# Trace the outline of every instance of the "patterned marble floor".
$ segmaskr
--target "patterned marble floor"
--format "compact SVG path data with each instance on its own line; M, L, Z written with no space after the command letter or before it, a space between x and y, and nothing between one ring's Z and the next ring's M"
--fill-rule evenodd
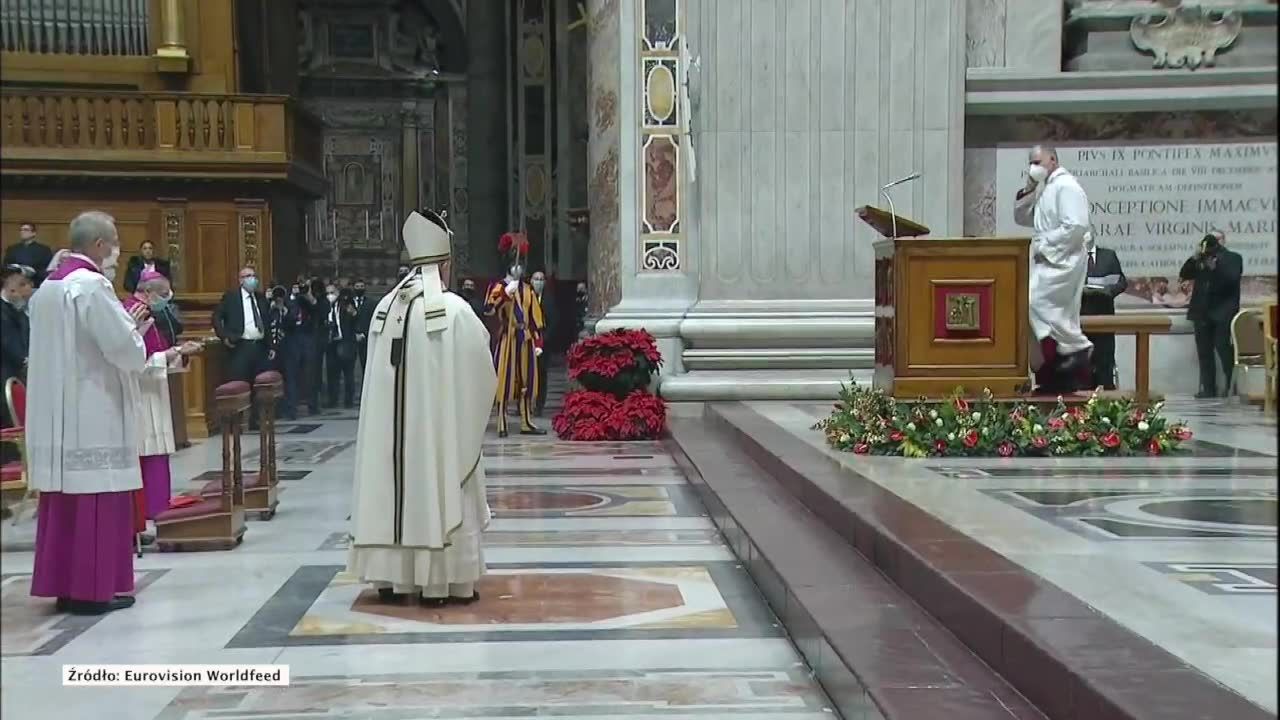
M1197 439L1187 453L1157 458L1095 459L933 459L867 458L828 451L811 425L829 410L830 405L754 403L750 406L786 431L825 451L848 467L1046 579L1270 711L1277 708L1277 425L1258 410L1232 403L1173 400L1165 412L1192 425ZM1088 638L1065 639L1082 647Z
M2 717L112 720L290 718L356 719L565 717L685 720L746 716L755 720L812 720L832 717L828 703L739 564L723 545L671 457L656 443L573 446L545 438L491 440L485 449L494 519L486 540L491 573L481 584L482 601L465 609L388 608L372 603L366 590L343 573L356 419L350 412L304 419L279 441L284 476L279 514L270 522L251 521L242 547L228 553L148 554L137 564L140 586L136 608L99 618L55 616L49 603L28 597L33 522L4 523L2 622ZM293 684L285 688L62 688L61 665L77 663L281 663L290 665ZM218 448L205 442L174 457L174 475L194 482L218 462Z

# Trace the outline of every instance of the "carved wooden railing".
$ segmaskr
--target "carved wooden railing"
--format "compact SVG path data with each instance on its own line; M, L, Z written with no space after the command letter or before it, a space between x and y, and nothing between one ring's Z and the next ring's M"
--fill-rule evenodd
M151 18L155 16L154 0L0 0L0 50L22 53L112 56L146 56L151 52L150 35Z
M264 174L285 177L296 163L312 174L322 169L321 128L318 121L283 96L182 94L125 91L35 90L0 88L0 154L6 174L27 174L42 169L106 169L120 164L121 169L140 170L155 167L194 175L213 175L232 169L253 172L256 165ZM192 170L194 162L200 165L199 171Z

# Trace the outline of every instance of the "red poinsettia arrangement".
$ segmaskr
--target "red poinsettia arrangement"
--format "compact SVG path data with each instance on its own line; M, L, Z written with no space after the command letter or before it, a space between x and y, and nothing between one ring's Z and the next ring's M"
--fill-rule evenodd
M578 382L585 388L614 394L619 400L637 388L647 388L653 374L661 367L662 359L652 335L644 330L619 329L584 339L572 347L567 356L570 379Z
M647 391L653 376L661 366L662 358L653 336L645 330L624 330L608 332L585 339L571 348L567 356L570 378L582 387L566 394L564 410L553 420L553 428L562 439L587 441L656 439L665 431L665 402Z
M567 394L564 410L553 419L553 428L561 439L581 441L632 441L657 439L665 430L666 415L664 400L642 390L636 390L621 400L609 393L586 390L578 390Z
M1161 403L1144 409L1128 399L1102 399L1094 395L1085 404L1068 407L1060 400L1056 408L1046 413L1032 403L996 403L988 391L980 401L972 402L957 395L946 403L900 403L879 391L854 386L843 390L831 416L816 425L832 447L860 454L899 455L910 457L945 456L1108 456L1142 454L1158 455L1176 450L1193 435L1185 424L1168 422L1161 414Z

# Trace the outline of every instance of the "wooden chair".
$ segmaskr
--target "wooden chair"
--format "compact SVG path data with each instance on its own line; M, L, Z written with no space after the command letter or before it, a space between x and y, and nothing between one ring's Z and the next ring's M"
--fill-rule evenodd
M25 385L17 378L11 378L5 382L4 390L6 406L14 426L0 430L0 444L11 445L17 449L18 459L3 464L0 468L0 497L4 497L5 509L7 513L9 500L17 497L19 501L19 508L14 513L14 524L18 521L22 505L29 499L27 464L25 437L25 420L26 398Z
M218 493L212 497L202 497L194 504L164 511L155 520L157 533L156 546L161 551L231 550L242 541L245 530L244 483L241 461L241 431L243 414L250 408L250 385L236 380L219 386L214 391L214 409L221 428L222 450L222 470Z
M278 503L278 477L276 461L275 408L283 393L283 378L278 372L268 371L257 375L254 384L254 402L258 405L260 447L258 473L244 473L244 511L261 520L270 520L274 516ZM206 484L200 493L204 497L214 497L221 493L222 480L215 480Z
M1265 370L1264 356L1266 343L1264 337L1264 314L1260 309L1248 308L1239 311L1234 317L1230 326L1234 357L1231 377L1227 393L1229 398L1237 395L1241 376L1254 371Z

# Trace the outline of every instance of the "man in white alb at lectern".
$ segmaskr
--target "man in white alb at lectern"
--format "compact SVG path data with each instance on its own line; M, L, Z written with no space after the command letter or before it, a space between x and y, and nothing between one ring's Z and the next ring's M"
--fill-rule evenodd
M1032 350L1032 364L1040 390L1052 392L1071 392L1088 385L1086 375L1092 344L1080 328L1080 309L1087 273L1086 236L1090 227L1088 199L1075 177L1059 165L1056 149L1037 145L1030 152L1027 185L1017 193L1013 219L1020 225L1033 228L1029 285L1029 316L1035 340Z

